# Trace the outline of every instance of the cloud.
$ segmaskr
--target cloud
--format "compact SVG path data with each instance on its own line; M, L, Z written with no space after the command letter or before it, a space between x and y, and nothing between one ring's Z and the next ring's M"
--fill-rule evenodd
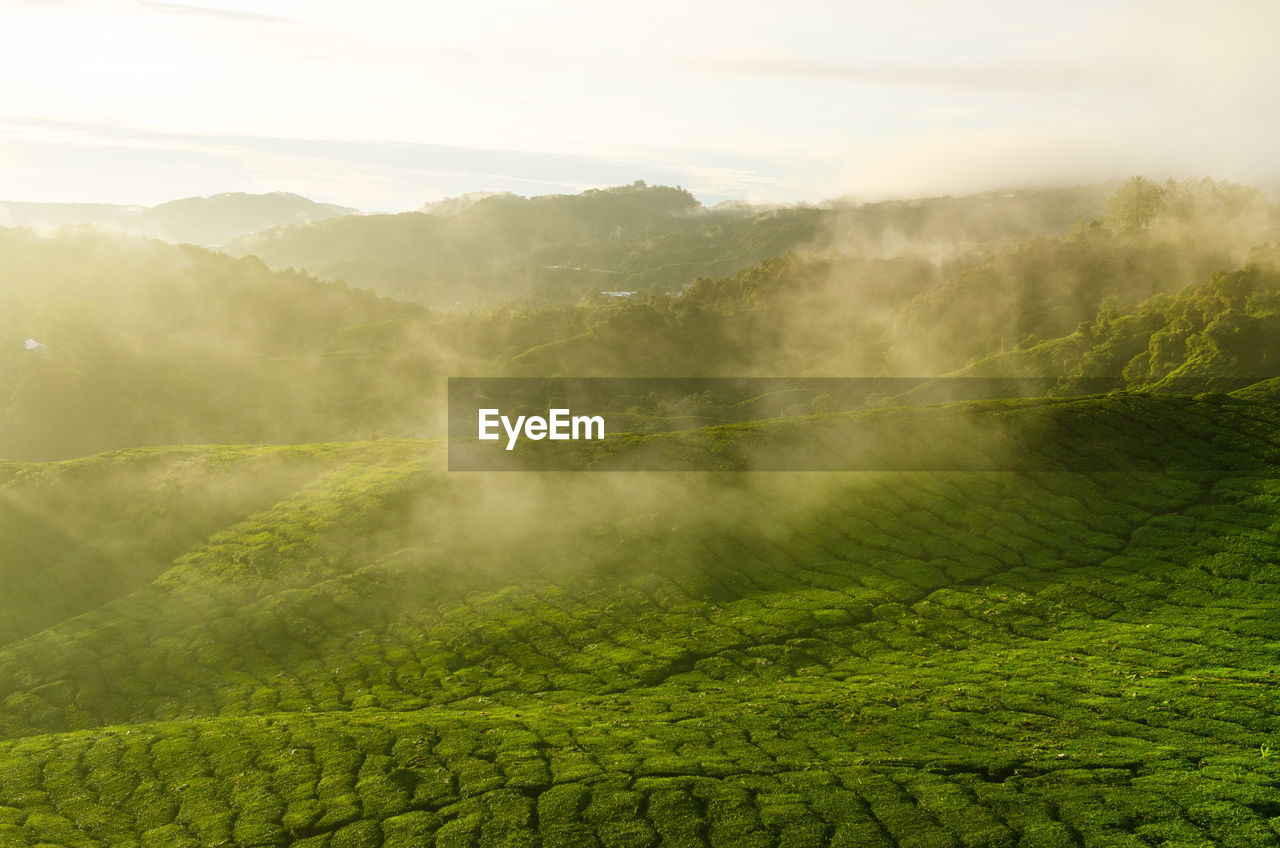
M849 138L839 184L842 190L862 199L962 193L992 188L1094 181L1142 174L1152 177L1214 177L1258 184L1279 178L1273 142L1280 130L1280 110L1270 88L1280 73L1280 53L1275 52L1272 35L1280 23L1280 7L1265 3L1228 2L1212 8L1193 3L1139 4L1118 7L1093 23L1096 33L1076 50L1079 83L1071 85L1072 64L1046 59L1008 65L1010 80L985 79L985 70L959 83L987 83L1015 94L1028 72L1042 85L1062 84L1054 96L1010 98L1001 109L975 109L973 122L937 114L916 132L896 132L890 139ZM903 83L932 81L932 74L911 72L896 77ZM1046 46L1046 58L1064 46L1056 42ZM967 100L958 92L950 101L958 108Z
M3 92L0 113L64 121L32 131L0 127L0 159L21 143L26 170L1 161L32 199L71 190L117 199L164 200L175 177L194 195L229 174L245 189L268 182L273 167L289 177L278 186L363 208L414 208L434 196L505 189L526 193L645 181L684 185L709 202L745 195L761 201L817 201L840 194L902 196L1146 174L1205 174L1250 181L1280 176L1269 141L1280 135L1280 102L1270 90L1280 71L1273 35L1280 23L1280 5L1223 0L1212 8L1190 2L995 4L862 4L797 0L789 7L750 2L735 16L728 5L666 0L632 11L568 0L537 9L509 0L492 7L372 3L356 18L332 3L263 6L294 18L257 13L248 2L136 0L0 0L20 25L0 30L0 69L25 82ZM171 163L161 178L150 176L123 151L148 149ZM51 146L81 163L72 180L64 163L20 138L48 134ZM128 160L130 183L111 164Z
M752 75L877 86L904 86L937 89L959 89L972 91L1083 90L1102 88L1149 86L1155 80L1141 68L1128 68L1118 75L1115 68L1100 68L1080 59L1022 58L961 62L844 62L811 58L797 55L765 53L761 55L744 54L696 59L680 63L685 67L698 72L738 75Z
M283 23L296 23L292 19L280 16L237 10L161 2L153 0L137 0L137 5L147 11L165 14L180 14L214 18L229 22L278 24Z
M236 190L255 192L285 190L320 200L368 210L394 211L419 208L424 201L481 190L510 191L521 194L576 193L585 189L628 184L639 178L655 184L683 185L708 204L734 198L775 199L795 194L793 181L813 175L793 176L794 161L765 161L760 169L744 167L732 158L693 151L635 151L621 158L443 145L164 132L102 124L0 116L0 184L7 185L8 200L124 202L152 205L176 197ZM667 164L674 152L684 164ZM56 186L47 175L57 174Z
M786 180L761 174L753 170L689 165L663 165L660 169L674 175L683 175L680 184L699 195L741 199L753 199L765 190L786 186Z
M1277 177L1270 140L1275 132L1260 132L1256 127L1236 134L1211 125L1196 126L1194 120L1174 121L1168 116L1139 114L1129 118L1111 116L1105 121L1082 120L1046 123L1011 123L974 129L938 130L892 144L864 145L852 152L837 181L843 192L861 201L943 194L957 195L995 189L1096 182L1138 174L1159 179L1209 176L1256 183Z

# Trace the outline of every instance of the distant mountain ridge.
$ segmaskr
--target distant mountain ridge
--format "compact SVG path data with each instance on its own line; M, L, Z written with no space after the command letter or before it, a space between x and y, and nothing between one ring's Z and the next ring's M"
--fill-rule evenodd
M939 255L957 247L1014 241L1038 235L1064 235L1076 221L1101 215L1111 189L1099 185L860 204L845 200L816 206L762 207L739 203L706 208L685 189L638 182L571 195L520 196L507 192L475 192L426 204L417 212L328 219L307 225L264 230L228 245L232 255L256 255L273 268L303 268L319 276L432 307L479 306L528 297L547 302L573 302L583 296L615 291L675 294L702 277L725 277L787 252L857 251L869 256L894 255L913 245Z
M359 210L314 201L296 194L281 192L258 194L227 192L205 197L183 198L148 207L133 205L76 203L51 203L0 201L0 226L45 229L68 225L92 225L158 238L171 242L218 246L263 230L281 226L312 223L337 216L357 214Z

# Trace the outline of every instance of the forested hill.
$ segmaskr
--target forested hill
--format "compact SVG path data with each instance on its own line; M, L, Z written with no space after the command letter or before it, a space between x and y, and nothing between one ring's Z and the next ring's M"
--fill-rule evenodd
M1013 192L866 204L838 202L821 205L766 209L737 204L704 209L687 191L640 183L568 196L522 197L510 194L471 197L427 206L424 212L343 218L265 232L236 243L234 252L257 255L274 268L296 267L395 297L441 307L486 305L517 297L564 302L600 291L677 293L700 276L725 276L791 250L819 253L857 249L872 255L892 255L917 249L930 255L950 254L959 247L1021 239L1039 234L1064 235L1076 220L1100 215L1108 192L1100 187Z
M429 349L387 351L375 361L351 350L362 346L358 327L423 318L425 310L291 272L273 273L255 258L237 260L198 248L97 233L75 233L47 239L23 230L0 230L0 457L50 459L138 445L201 442L271 442L343 437L383 416L378 426L408 428L407 421L390 419L377 396L377 374L395 375L396 362L429 360L425 373L445 373Z
M929 376L949 373L1068 377L1121 376L1140 389L1173 374L1271 376L1279 372L1275 353L1276 251L1263 245L1276 234L1271 207L1253 193L1222 183L1165 186L1169 201L1127 220L1125 193L1116 193L1110 213L1080 222L1063 235L939 252L923 246L884 257L860 252L786 253L724 277L700 277L679 294L591 295L564 304L522 299L483 309L435 311L294 271L271 271L261 260L98 233L67 233L53 238L0 229L0 458L60 459L113 448L180 443L298 442L435 435L447 376ZM552 210L587 202L630 209L631 194L654 198L653 210L627 226L643 228L702 215L683 192L636 188L548 201ZM533 201L487 198L470 205L516 209L531 229L512 241L529 245L555 224L563 235L588 225L573 215L532 215ZM602 233L611 219L602 211L590 224ZM769 215L736 219L764 227ZM819 211L789 210L795 221ZM902 205L895 215L925 207Z
M522 374L685 374L807 376L926 376L975 367L962 373L1016 376L1118 376L1156 333L1156 373L1184 349L1167 345L1220 320L1209 332L1242 349L1239 357L1215 359L1216 367L1253 374L1270 373L1268 331L1257 323L1270 314L1277 252L1266 244L1279 233L1272 208L1258 196L1246 193L1247 203L1220 204L1219 195L1237 193L1231 185L1197 184L1176 186L1177 208L1162 208L1140 227L1111 216L1079 222L1069 234L970 251L940 260L918 251L880 258L857 254L785 255L723 278L701 278L679 297L600 306L593 315L578 311L578 324L553 341L511 357L509 367ZM1124 374L1143 386L1151 382L1135 366ZM1173 310L1194 301L1194 316L1174 317ZM1102 365L1137 344L1116 368ZM1165 319L1175 325L1160 334Z

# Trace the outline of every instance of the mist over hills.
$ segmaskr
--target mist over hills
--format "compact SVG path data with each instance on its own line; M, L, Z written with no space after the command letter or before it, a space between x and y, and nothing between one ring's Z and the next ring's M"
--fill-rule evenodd
M341 216L268 228L226 252L98 228L0 232L0 846L340 848L611 848L1280 845L1280 721L1274 703L1280 572L1280 215L1271 199L1233 182L1131 180L1113 185L857 205L704 208L685 190L639 184L569 196L471 195L398 216ZM853 400L782 392L743 403L705 393L627 398L628 431L581 447L593 474L446 472L445 378L456 376L1037 377L1046 396L982 402L887 394ZM157 220L237 230L308 206L227 198L155 206ZM847 443L874 454L884 471L763 472L771 460ZM930 454L978 459L970 472L919 465ZM691 450L723 472L679 472ZM653 471L609 472L630 455Z
M672 294L689 287L699 277L725 276L790 251L813 253L855 251L868 256L893 256L910 250L946 256L972 246L1005 243L1039 234L1062 235L1077 221L1099 215L1113 186L1018 191L861 204L846 200L788 207L725 203L707 209L685 190L637 183L573 195L519 196L511 193L478 192L425 204L420 212L372 215L282 192L256 195L235 192L169 201L152 207L0 201L0 225L48 231L64 226L90 225L163 240L224 249L237 256L255 255L277 269L297 268L387 296L440 308L485 306L514 299L566 302L603 291Z
M251 3L246 0L0 0L0 235L0 848L1280 848L1280 108L1280 5L1274 2L810 3Z
M257 255L273 268L297 267L389 296L437 307L477 307L520 297L563 302L603 291L677 293L702 276L726 276L791 250L818 253L855 250L871 255L895 255L909 248L950 253L965 246L1003 242L1039 234L1064 234L1075 221L1102 213L1110 187L1099 187L990 193L963 198L938 198L865 204L834 202L816 206L758 208L730 203L706 209L687 190L637 183L569 195L523 197L509 193L472 195L430 204L421 212L341 218L258 233L232 245L232 253Z
M357 210L313 201L295 194L280 192L261 194L231 192L211 196L179 199L148 207L107 204L43 203L0 201L0 226L23 227L45 230L62 226L89 225L138 234L177 243L220 246L240 237L272 227L313 222L334 216L354 214Z
M1094 190L1065 190L994 200L989 196L827 209L708 213L680 190L640 187L540 199L487 197L453 213L344 217L266 234L270 242L298 237L318 248L341 240L317 235L369 231L372 245L389 232L423 256L436 256L414 233L460 228L471 236L449 241L468 278L452 282L443 299L456 302L480 279L496 294L514 266L489 257L484 246L509 234L512 257L546 250L562 256L606 248L618 231L661 234L620 240L619 255L643 262L640 245L689 245L710 265L735 266L756 254L786 250L726 276L700 277L672 292L614 293L623 272L602 276L611 289L565 288L558 299L539 294L471 310L434 310L293 270L271 271L262 260L94 231L47 235L0 229L0 456L15 459L60 459L108 449L179 443L299 442L438 435L445 377L464 374L499 376L929 376L950 373L1060 378L1118 376L1137 388L1185 374L1241 373L1263 377L1278 373L1270 347L1277 286L1275 251L1262 246L1277 233L1274 208L1257 194L1222 182L1175 184L1168 203L1134 227L1111 214L1062 224ZM1007 234L1014 224L1055 230L1020 241ZM845 240L849 251L790 248ZM1043 209L1040 217L1022 215L1026 205Z
M506 483L439 471L439 448L419 442L135 450L49 465L0 464L0 528L20 542L0 563L7 626L0 634L0 837L14 845L215 845L406 848L424 845L803 846L1190 844L1275 845L1274 672L1277 502L1274 399L1186 399L1177 418L1204 422L1207 472L803 475L505 475ZM1159 402L1133 422L1176 452L1179 424Z

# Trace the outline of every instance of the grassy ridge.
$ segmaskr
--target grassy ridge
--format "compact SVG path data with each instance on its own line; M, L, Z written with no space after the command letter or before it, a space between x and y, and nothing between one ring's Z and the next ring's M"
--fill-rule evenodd
M440 447L415 441L278 449L212 448L135 452L63 465L4 467L4 498L54 513L53 480L74 476L78 510L103 547L137 534L116 517L122 479L162 500L221 466L226 480L268 480L264 462L298 471L275 489L227 484L221 501L156 543L170 563L101 598L91 579L58 584L80 607L43 631L13 636L0 653L0 845L488 846L493 845L1276 845L1280 840L1274 685L1280 481L1255 453L1265 447L1265 392L1240 405L1261 418L1247 440L1214 397L1185 402L1181 416L1198 416L1221 457L1221 471L696 475L454 475L440 473ZM1163 407L1136 406L1147 441L1180 432ZM60 543L51 530L27 561L5 560L7 582L27 574Z
M174 559L214 532L269 505L331 467L336 449L281 447L214 447L122 451L76 460L43 464L0 463L0 536L7 541L0 571L6 590L0 597L0 646L141 588L171 566Z

